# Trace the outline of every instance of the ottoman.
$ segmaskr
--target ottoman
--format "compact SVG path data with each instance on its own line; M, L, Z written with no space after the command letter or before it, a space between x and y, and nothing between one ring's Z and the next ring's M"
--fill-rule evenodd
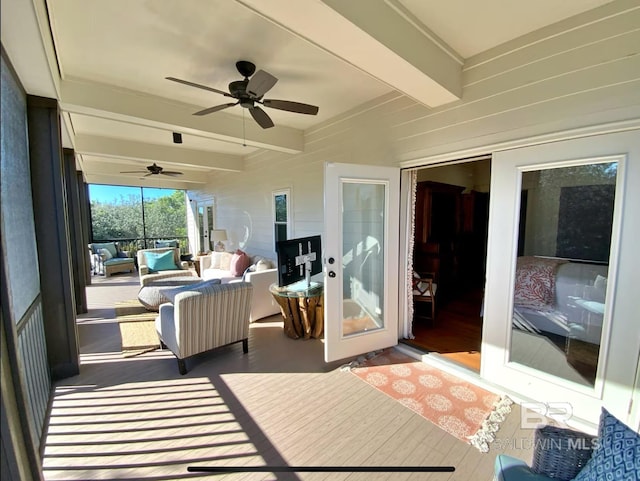
M155 281L151 281L146 285L141 288L138 294L138 299L145 308L152 311L158 311L161 304L171 302L162 294L162 290L166 288L189 285L204 282L201 278L188 275L180 276L162 278Z

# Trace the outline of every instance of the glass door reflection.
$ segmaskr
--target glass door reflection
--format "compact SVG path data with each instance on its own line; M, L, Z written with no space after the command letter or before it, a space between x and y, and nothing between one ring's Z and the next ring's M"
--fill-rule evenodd
M608 162L526 171L522 173L522 185L517 263L514 284L514 306L509 360L582 385L594 386L603 331L605 324L605 308L617 170L617 162Z

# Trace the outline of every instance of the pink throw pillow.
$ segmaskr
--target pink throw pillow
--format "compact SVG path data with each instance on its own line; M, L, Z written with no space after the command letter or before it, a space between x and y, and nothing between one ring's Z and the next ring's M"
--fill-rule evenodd
M249 256L244 252L238 249L233 255L231 259L230 267L231 275L235 277L239 277L243 275L244 271L250 266L251 262Z

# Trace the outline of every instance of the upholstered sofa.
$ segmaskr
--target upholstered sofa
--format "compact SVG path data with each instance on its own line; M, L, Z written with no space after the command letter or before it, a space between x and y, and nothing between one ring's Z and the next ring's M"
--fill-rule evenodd
M163 278L185 276L197 276L196 273L188 268L188 263L180 260L180 255L179 248L169 247L164 248L142 249L137 252L137 256L139 269L140 285L145 286L151 282Z
M235 253L225 252L214 252L198 258L200 263L200 277L204 280L219 279L222 284L245 282L252 284L254 290L250 316L251 322L276 314L280 313L280 309L269 291L269 286L277 281L277 270L273 261L261 256L247 256L242 265L238 259L239 254L237 250Z
M128 253L119 249L118 244L114 242L108 242L106 243L95 243L89 244L90 257L92 273L96 275L104 275L107 277L114 273L121 272L133 272L135 269L135 263L134 259L129 257Z
M249 317L253 287L248 283L242 282L230 284L221 284L209 282L199 284L164 290L163 295L173 302L160 305L159 315L156 319L156 329L162 342L176 356L181 374L187 374L185 359L202 352L237 342L243 342L243 352L248 353Z

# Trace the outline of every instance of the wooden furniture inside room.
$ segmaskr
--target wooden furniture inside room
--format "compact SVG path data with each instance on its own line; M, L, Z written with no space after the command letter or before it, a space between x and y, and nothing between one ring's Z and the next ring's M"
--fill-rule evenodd
M432 322L435 320L435 298L437 291L437 283L434 272L418 272L414 271L413 280L413 287L414 315L417 318L420 310L418 304L426 304L430 309L430 318Z
M437 281L437 293L435 298L433 318L425 323L419 304L415 304L413 332L416 338L412 344L429 351L439 352L477 370L479 365L482 320L480 316L485 274L489 194L466 189L461 186L429 181L418 182L416 195L413 269L418 273L431 272Z

